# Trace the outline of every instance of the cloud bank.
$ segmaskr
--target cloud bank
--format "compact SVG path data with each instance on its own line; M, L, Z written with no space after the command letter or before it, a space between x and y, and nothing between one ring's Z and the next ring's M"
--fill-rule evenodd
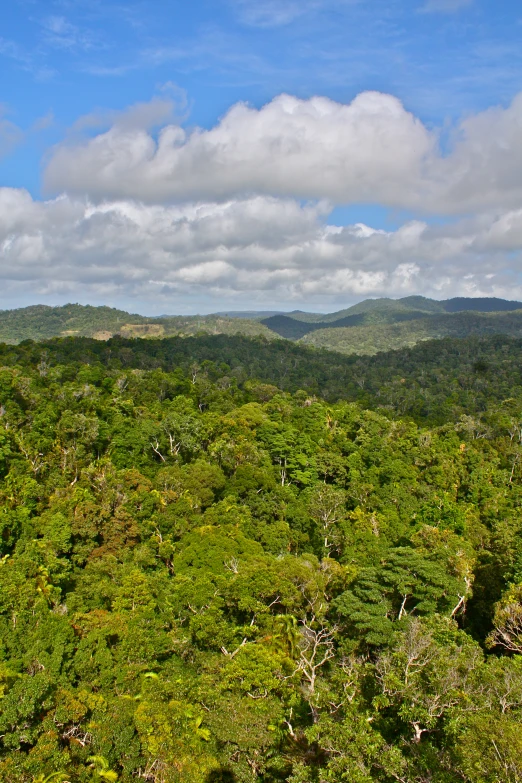
M464 118L448 135L429 129L392 95L366 91L346 105L321 97L304 100L282 94L260 109L237 103L212 129L186 129L175 119L175 104L165 97L118 112L81 117L66 140L51 151L43 177L51 197L46 201L33 200L23 189L0 189L0 278L5 302L24 295L36 300L108 301L154 312L221 309L225 306L335 306L368 296L402 296L418 292L440 298L455 295L492 295L522 298L522 93L509 105ZM337 204L380 204L419 215L393 231L378 230L362 223L346 226L329 225L329 214Z
M176 206L147 205L129 201L96 204L66 196L45 202L34 201L26 191L4 188L0 190L0 253L4 261L0 268L1 289L7 298L30 290L34 297L75 298L81 292L83 301L134 300L156 305L162 313L166 304L183 301L208 302L206 310L221 309L224 302L339 303L369 296L401 296L420 292L440 298L452 295L493 295L522 298L521 262L522 208L499 216L484 216L446 226L431 227L422 221L410 221L394 232L379 231L362 224L345 227L328 226L324 203L306 207L295 201L263 196L219 203L195 203Z

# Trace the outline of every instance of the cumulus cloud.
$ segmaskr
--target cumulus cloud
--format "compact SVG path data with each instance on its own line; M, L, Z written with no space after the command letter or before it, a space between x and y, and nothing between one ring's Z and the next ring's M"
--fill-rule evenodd
M67 142L71 148L82 143L79 134L89 129L105 130L110 127L117 133L147 132L174 119L176 103L172 97L154 97L151 101L137 103L122 111L99 111L90 113L79 118L72 127L70 136ZM175 87L169 83L162 88L166 93L170 86ZM184 108L186 108L186 97L184 93Z
M34 201L26 191L6 188L0 189L0 279L5 298L30 292L35 300L44 297L98 301L137 301L136 308L179 309L182 301L204 302L207 310L221 310L224 303L283 303L309 307L314 301L333 307L367 296L402 296L418 292L440 298L450 295L495 295L522 298L522 255L519 250L522 233L522 210L476 218L446 226L431 227L421 221L410 221L392 233L359 224L345 227L327 225L327 204L302 205L292 200L262 196L236 201L175 206L146 205L128 201L96 204L66 196L46 202Z
M461 120L442 151L437 132L429 129L393 96L367 91L345 105L320 96L305 101L283 94L259 109L237 103L211 130L183 128L176 114L187 109L186 97L168 84L162 97L117 113L92 114L78 120L66 141L52 150L45 174L46 188L63 195L45 202L34 201L24 190L0 189L0 276L4 297L31 290L33 300L51 296L88 301L136 302L135 308L180 311L183 303L213 311L228 306L321 306L334 308L366 296L401 296L417 293L438 297L491 295L522 298L522 93L507 107L496 107ZM360 223L342 227L327 223L334 203L376 203L421 212L455 216L441 225L413 219L391 232Z
M53 151L45 173L47 191L86 195L95 200L134 198L152 203L194 200L224 200L256 194L305 199L328 199L338 203L378 203L386 206L452 214L500 207L513 209L522 203L522 93L506 108L495 108L464 119L454 130L450 151L442 155L437 133L428 129L392 95L366 91L345 105L320 96L304 100L282 94L258 110L243 104L234 105L213 129L187 131L176 123L166 124L156 136L137 122L127 123L117 118L109 129L90 138L58 145ZM123 117L147 112L143 104L139 110L131 108Z
M427 130L392 96L369 92L359 95L351 104L345 105L320 97L305 101L283 94L258 111L242 103L234 106L215 128L208 131L197 129L189 133L177 125L166 125L156 139L144 130L128 130L118 125L80 144L62 145L56 148L45 173L45 184L49 190L88 194L93 198L135 198L152 202L165 200L222 199L255 193L304 198L327 198L339 201L372 201L377 199L384 203L395 203L398 198L411 200L420 177L423 158L431 152L434 142Z
M441 197L447 199L448 208L455 212L464 208L469 211L490 207L516 207L522 205L522 93L518 93L507 108L495 107L463 120L454 133L454 145L452 153L435 166L435 171L441 182Z

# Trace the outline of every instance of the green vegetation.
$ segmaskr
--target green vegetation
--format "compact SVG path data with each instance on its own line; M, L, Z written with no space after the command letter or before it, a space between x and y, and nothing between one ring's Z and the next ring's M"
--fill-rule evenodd
M191 377L203 373L216 382L223 374L242 386L249 381L265 382L291 394L303 388L311 396L318 396L330 401L342 399L359 403L362 407L413 418L419 423L440 424L469 413L480 414L501 399L510 397L513 389L522 384L522 340L499 335L486 338L448 339L428 341L412 348L369 356L346 356L289 342L218 335L193 338L175 338L142 340L114 338L105 342L83 338L65 338L42 343L25 342L16 346L0 345L0 364L44 369L57 364L77 367L100 364L105 368L148 370L159 369L169 372L180 370Z
M397 300L385 299L366 300L346 310L326 315L299 313L280 314L261 320L263 324L284 338L291 339L345 353L370 354L414 345L423 340L448 336L461 337L499 333L521 336L522 303L496 299L456 299L437 301L418 296L412 296Z
M445 315L434 315L399 323L379 324L348 328L323 328L305 335L302 339L302 343L349 354L372 355L381 351L395 350L413 346L421 341L446 337L455 337L482 336L493 334L504 334L518 337L522 336L522 309L513 312L497 313L462 312Z
M471 298L461 297L445 300L435 300L420 296L409 296L398 299L382 298L364 300L346 309L328 314L308 313L301 311L294 311L285 314L293 319L312 323L320 322L329 323L337 321L348 316L364 314L369 322L392 322L402 314L408 313L424 314L428 315L467 311L484 312L493 312L510 311L522 309L522 302L513 301L495 298Z
M42 341L53 337L78 336L107 340L116 335L129 338L158 338L198 336L203 334L254 337L260 336L273 341L279 337L343 353L365 355L412 346L421 341L448 336L461 337L504 334L522 337L522 303L493 299L456 299L439 302L418 296L397 300L385 299L367 300L348 309L327 315L296 311L286 314L274 314L267 318L261 313L247 312L228 315L143 317L107 307L68 305L61 307L36 306L10 311L0 311L0 340L13 344L29 339Z
M218 312L213 315L230 318L238 318L250 320L261 320L268 317L281 314L281 311L230 311L226 312Z
M67 338L0 347L0 779L13 783L148 781L155 783L394 783L518 783L522 778L522 517L522 341L503 337L433 341L414 348L373 357L344 356L261 338L205 336L159 340Z
M97 307L69 304L62 307L51 307L43 305L38 305L12 310L0 311L0 341L14 343L27 339L42 340L58 336L76 335L93 336L99 332L107 332L109 337L130 321L136 324L144 324L149 320L139 315L130 315L123 311L108 307Z
M410 297L400 300L382 299L366 300L345 310L330 314L320 314L295 312L286 314L279 314L263 319L262 323L280 335L288 339L298 339L311 332L318 330L397 323L431 316L436 313L444 313L443 303L421 297Z
M206 316L190 316L186 317L176 316L153 319L149 319L154 324L159 324L163 329L162 333L165 337L174 335L185 336L192 336L200 334L227 335L243 335L247 337L262 336L268 339L275 339L276 335L260 322L255 320L235 318L228 318L212 315ZM141 336L137 330L130 330L129 336ZM125 330L121 330L122 335L127 334Z
M226 318L219 316L203 316L150 318L104 306L98 307L70 304L60 307L51 307L40 305L12 310L0 311L0 340L7 343L17 343L26 339L43 340L60 336L84 336L105 340L116 334L120 334L130 337L156 337L176 335L188 336L200 333L221 334L243 334L247 336L264 335L268 338L275 336L265 326L249 320Z
M409 318L416 318L445 312L444 303L419 296L414 296L396 300L387 298L367 299L348 308L328 314L306 313L299 310L284 314L287 317L314 328L320 328L341 326L343 321L352 320L353 325L364 323L392 323ZM272 318L268 318L263 321L268 325L277 323Z
M262 323L270 329L286 339L298 340L311 332L341 327L353 327L365 323L365 318L363 314L354 314L337 320L331 323L321 321L317 322L308 322L284 315L279 314L263 320Z

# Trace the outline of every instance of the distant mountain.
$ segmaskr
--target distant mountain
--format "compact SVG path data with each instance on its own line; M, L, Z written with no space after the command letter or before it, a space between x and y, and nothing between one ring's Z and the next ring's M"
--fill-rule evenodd
M246 336L262 335L270 339L276 338L276 334L258 321L217 316L179 316L147 317L104 306L97 307L74 304L68 304L60 307L38 305L17 309L0 311L0 342L17 343L27 339L43 340L55 337L82 336L105 340L117 334L127 337L164 337L177 335L186 336L206 333L211 334L242 334Z
M319 329L362 326L366 324L385 323L394 323L431 316L436 313L445 313L442 303L419 296L396 300L384 298L366 300L346 309L329 314L304 313L298 311L294 313L279 314L260 320L263 324L280 335L288 339L299 339L310 332Z
M420 296L411 296L396 300L388 298L370 299L364 300L348 308L328 314L322 313L309 313L301 311L288 312L283 314L296 320L312 323L328 323L340 320L344 318L363 313L367 319L388 322L393 322L394 314L416 312L421 314L446 313L443 302Z
M444 305L445 312L473 311L482 312L493 312L510 311L522 309L522 302L499 299L500 298L461 298L448 299L440 303Z
M496 334L502 334L518 338L522 337L522 309L509 312L489 312L467 311L439 314L403 322L384 324L371 324L350 328L325 328L308 333L298 342L347 354L373 355L379 352L411 347L422 341L447 337L457 338L480 337Z
M98 307L69 304L59 307L40 305L17 309L0 311L0 342L17 343L27 339L43 340L55 337L82 336L105 340L113 336L155 338L174 336L194 336L199 334L261 336L271 340L281 338L347 353L367 354L413 345L422 340L446 336L461 337L499 333L522 337L522 303L493 298L460 298L438 301L419 296L411 296L396 300L387 298L366 300L346 309L327 314L294 311L285 313L274 311L233 311L209 315L148 317L105 306Z
M297 340L312 331L328 328L341 327L349 327L361 325L364 321L364 316L361 314L355 314L330 322L319 321L317 322L308 322L300 320L284 315L276 315L262 320L261 323L281 336L288 339Z
M330 341L335 339L335 346L339 345L339 337L322 333L319 337L305 337L313 332L336 329L366 328L424 320L430 320L437 316L445 316L459 312L481 312L485 313L514 311L522 308L522 303L492 298L458 298L442 301L434 300L419 296L411 296L396 300L385 298L366 300L346 309L329 314L304 313L300 312L275 315L261 320L262 324L286 339L299 340L306 338L305 342L312 344L316 343L328 347ZM429 327L423 330L416 326L409 326L400 330L401 335L429 332ZM358 331L341 342L351 345L363 333Z
M290 339L298 339L311 332L319 330L346 327L350 328L368 324L385 323L394 323L422 318L429 318L431 314L420 311L397 308L389 308L389 310L371 310L367 313L363 312L355 313L333 320L329 320L310 322L301 321L285 315L279 315L264 319L260 322L281 336Z
M268 311L221 311L212 315L215 317L222 317L255 320L259 320L281 314L286 314L282 311L274 310Z

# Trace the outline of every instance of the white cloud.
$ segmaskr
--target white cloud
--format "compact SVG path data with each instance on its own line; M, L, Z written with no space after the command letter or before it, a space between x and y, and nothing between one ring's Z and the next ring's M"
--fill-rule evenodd
M463 120L454 135L454 149L448 157L433 164L434 179L439 178L439 200L447 199L447 209L456 212L464 209L472 211L486 207L522 207L522 93L518 93L507 108L495 107Z
M66 194L46 202L34 201L24 190L0 189L0 289L10 306L23 292L34 300L48 297L108 302L159 312L259 305L311 307L315 303L334 308L365 296L398 296L420 293L438 298L457 295L494 295L522 299L522 93L506 108L498 107L464 118L456 128L443 155L438 138L392 96L368 91L346 105L319 96L305 101L283 94L260 109L236 104L212 130L185 130L174 116L187 110L186 96L168 83L161 98L118 112L86 115L75 124L67 140L52 151L45 175L47 188ZM463 214L467 217L439 225L412 219L393 232L358 223L344 227L327 224L334 203L379 203L429 213Z
M398 296L419 293L440 298L456 295L496 295L522 299L522 210L435 227L414 220L393 232L377 231L360 224L343 228L327 226L325 204L304 206L294 201L263 197L235 201L177 206L146 205L127 201L96 204L64 197L46 202L33 201L26 191L0 188L0 287L5 307L29 294L33 300L50 299L133 303L131 310L156 308L156 312L194 310L202 305L211 312L232 304L286 304L310 308L316 301L333 308L366 296Z
M84 115L77 120L72 128L72 138L68 141L79 143L77 134L88 129L95 129L112 127L116 133L137 132L148 131L174 119L175 115L176 101L170 97L159 98L155 97L151 101L137 103L122 111L99 111ZM183 109L186 109L186 95L183 104Z
M305 199L328 199L336 203L373 203L419 211L455 214L498 208L516 208L522 205L522 92L505 108L496 108L465 118L455 129L449 154L441 154L437 133L429 130L393 96L365 91L348 104L341 104L320 96L305 100L282 94L258 110L243 104L235 104L213 129L187 131L173 121L164 125L157 137L147 130L146 115L152 113L160 123L163 111L168 112L168 102L156 100L128 110L114 119L111 128L91 138L65 142L54 149L45 173L45 184L49 192L64 191L98 200L130 198L152 203L199 200L224 200L256 194Z
M205 199L223 199L253 193L269 194L309 198L327 198L339 201L379 201L388 204L418 199L417 184L422 178L423 161L432 151L435 140L417 119L407 112L395 97L369 92L360 95L350 104L344 105L322 97L302 100L283 94L259 110L240 104L234 105L217 126L209 131L197 129L187 134L179 125L166 125L156 140L143 129L128 130L116 124L106 132L79 144L57 146L45 172L45 184L50 190L89 194L93 198L135 198L149 201Z

